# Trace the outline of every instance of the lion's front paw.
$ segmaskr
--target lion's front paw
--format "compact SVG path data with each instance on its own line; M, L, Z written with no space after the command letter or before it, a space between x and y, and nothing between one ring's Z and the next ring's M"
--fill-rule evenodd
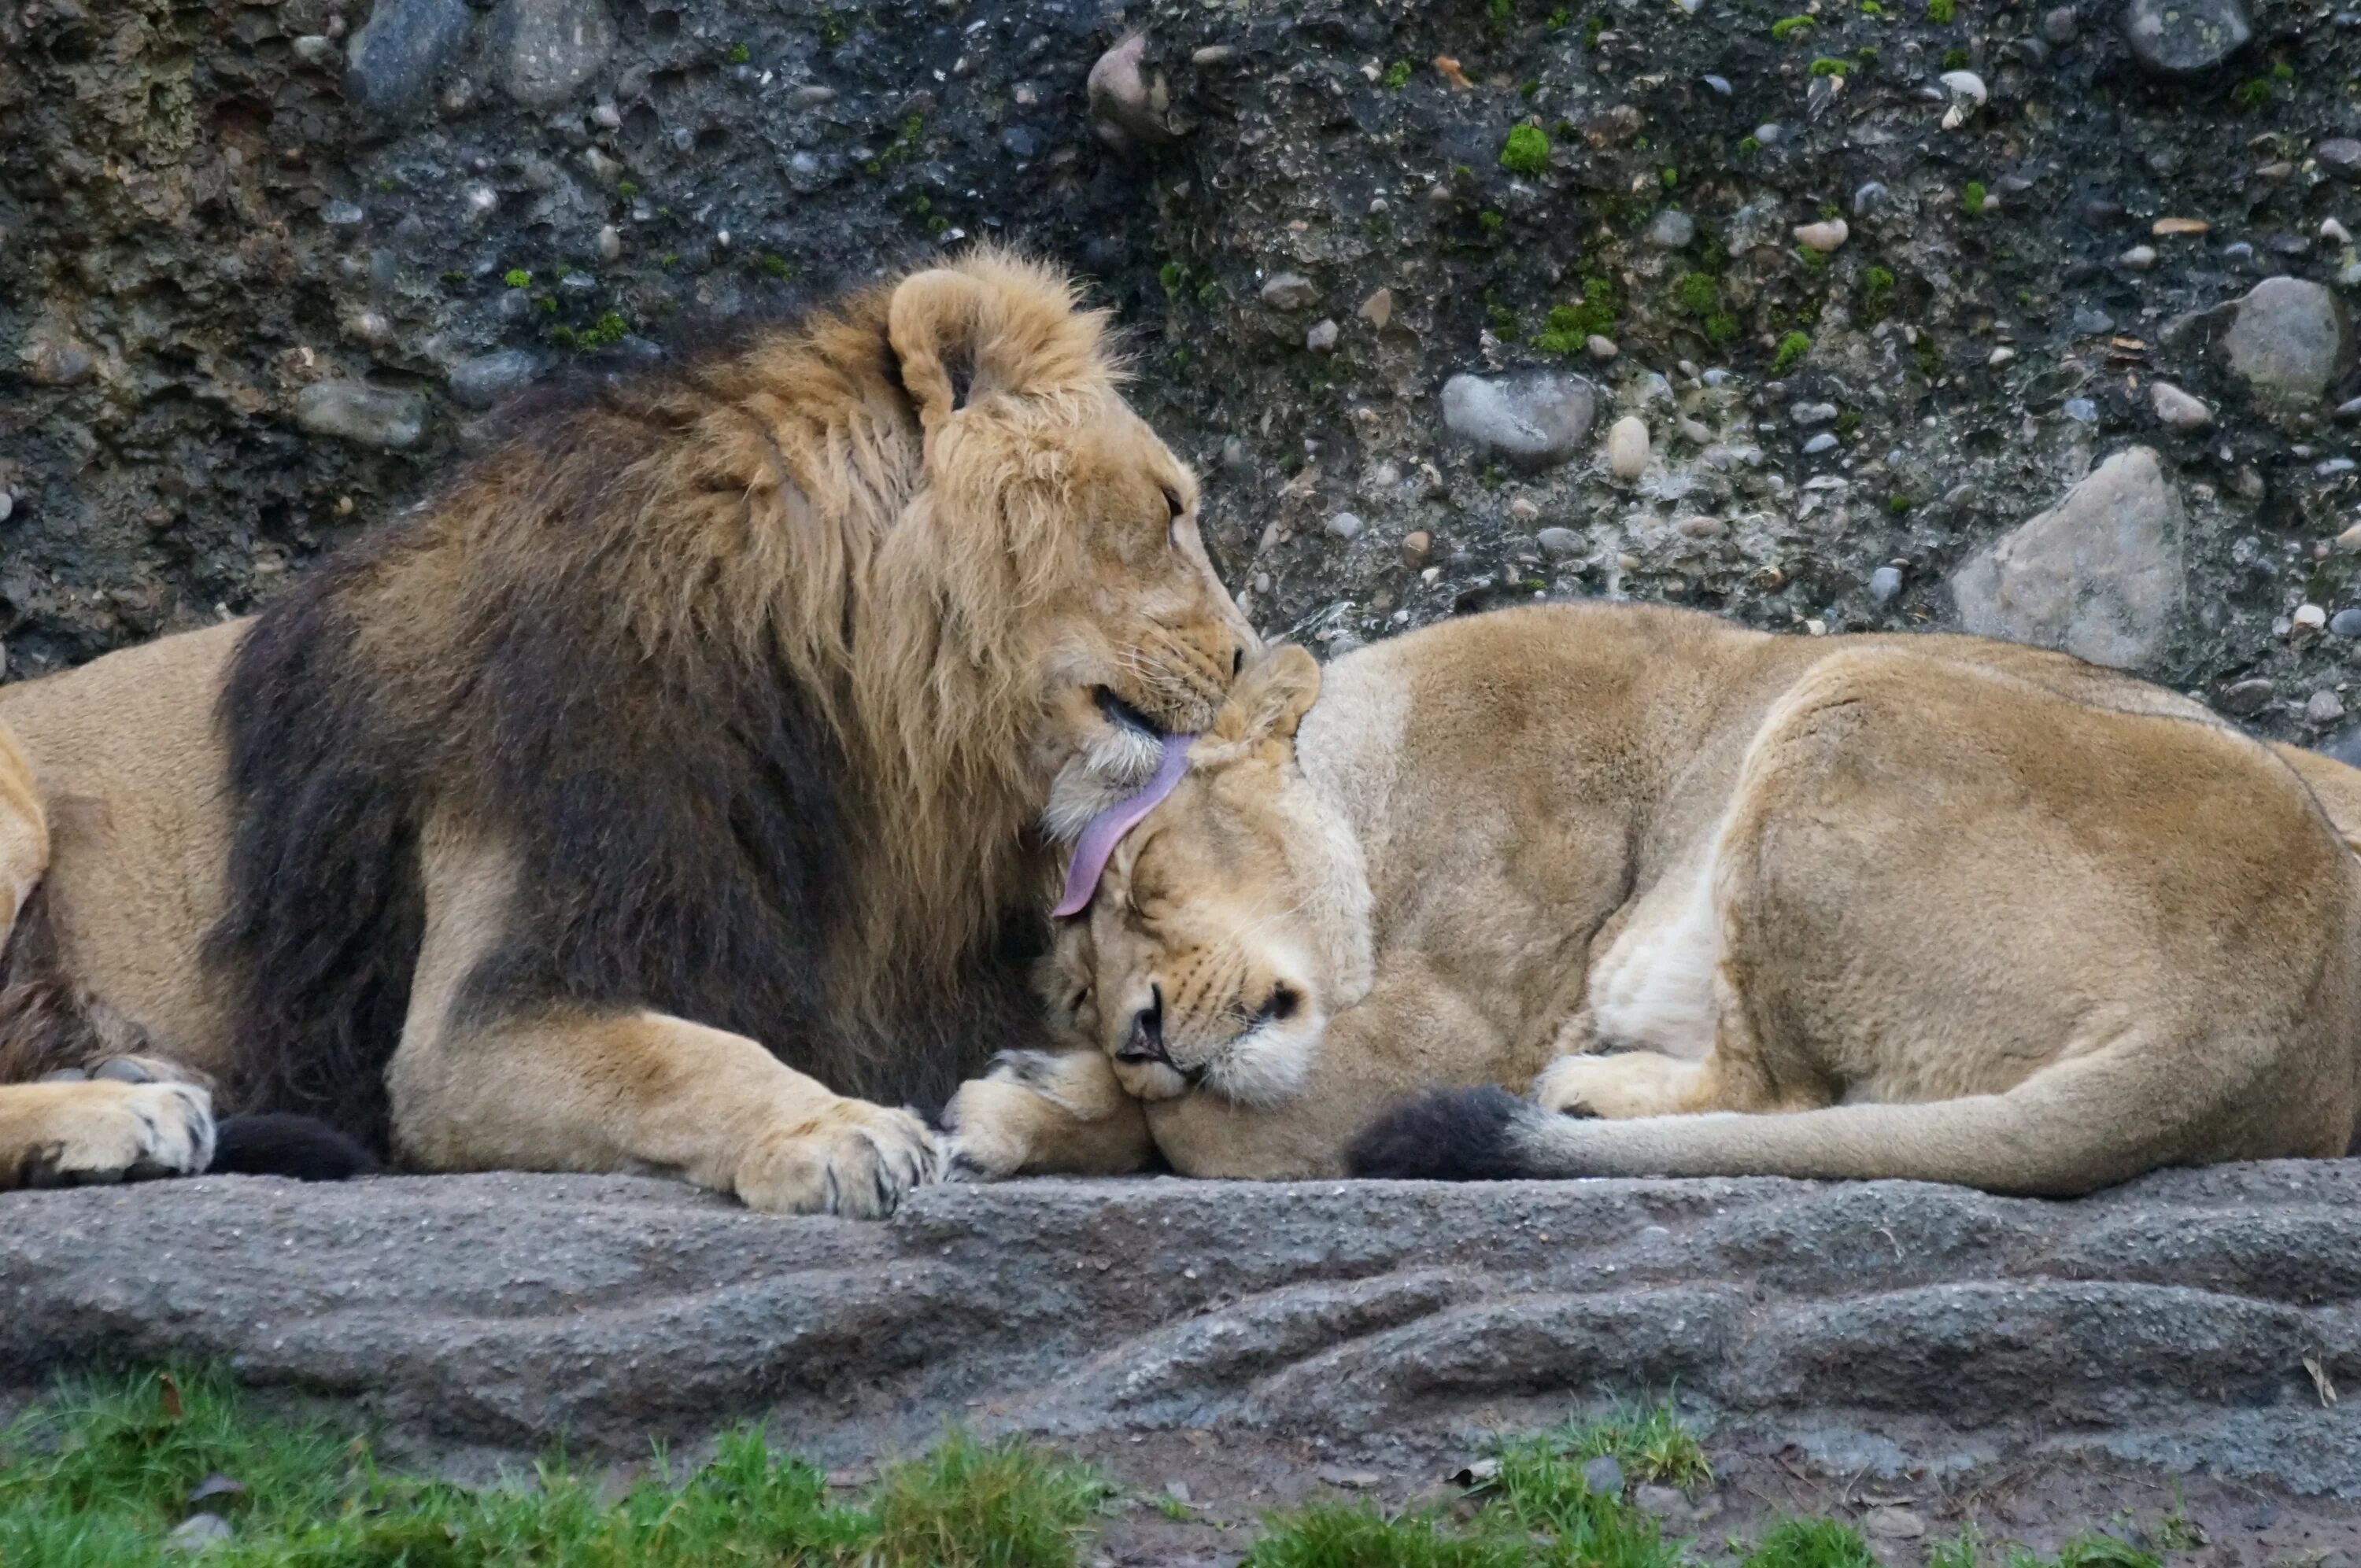
M96 1080L52 1085L58 1098L41 1113L22 1167L24 1185L35 1187L85 1185L201 1172L211 1164L214 1148L214 1124L208 1092L195 1084Z
M735 1184L737 1194L750 1208L771 1212L823 1213L869 1220L891 1215L907 1190L936 1179L940 1156L933 1136L917 1114L846 1098L831 1104L817 1117L764 1137L741 1165Z
M1042 1098L1032 1083L1038 1070L1012 1058L1043 1057L1041 1053L1004 1053L994 1058L986 1077L963 1083L943 1113L949 1135L943 1141L945 1179L956 1181L1005 1179L1019 1173L1032 1151L1029 1128L1043 1112Z
M1651 1052L1639 1051L1618 1054L1566 1056L1554 1060L1535 1080L1529 1097L1542 1107L1573 1116L1625 1119L1676 1113L1690 1108L1684 1102L1697 1078L1697 1066Z

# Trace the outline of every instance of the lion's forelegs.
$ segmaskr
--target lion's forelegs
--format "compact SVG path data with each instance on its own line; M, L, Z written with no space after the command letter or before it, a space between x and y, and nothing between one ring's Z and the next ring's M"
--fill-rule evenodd
M935 1174L934 1142L918 1117L835 1094L815 1080L785 1066L752 1039L653 1012L605 1015L563 1014L478 1024L401 1047L389 1072L397 1141L403 1157L431 1169L509 1168L579 1171L660 1171L735 1196L757 1210L878 1217L893 1211L904 1192Z
M398 1152L425 1168L666 1172L737 1197L757 1209L871 1217L890 1212L908 1188L932 1177L937 1159L933 1139L917 1116L844 1097L785 1065L752 1038L651 1011L483 1007L464 1003L466 981L529 910L514 909L514 873L508 860L447 822L434 824L423 847L428 916L403 1036L388 1073Z
M985 1076L962 1085L945 1112L950 1173L993 1179L1023 1174L1110 1175L1143 1169L1154 1149L1141 1103L1124 1091L1107 1058L1100 1050L1086 1048L1067 1052L1010 1051L995 1058Z
M49 867L49 841L46 810L37 789L30 763L5 725L0 727L0 945L4 945L19 912Z

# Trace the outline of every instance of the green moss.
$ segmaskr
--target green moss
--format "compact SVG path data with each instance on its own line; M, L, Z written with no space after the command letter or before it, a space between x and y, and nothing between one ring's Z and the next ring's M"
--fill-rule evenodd
M1812 341L1809 335L1800 331L1791 331L1781 339L1774 355L1772 370L1774 375L1785 373L1803 359L1811 348Z
M1546 134L1539 127L1527 123L1510 127L1499 158L1500 166L1513 172L1532 175L1540 173L1548 167L1550 146Z
M1478 214L1478 224L1488 233L1498 233L1504 225L1505 220L1502 214L1496 211L1488 209Z
M1955 0L1927 0L1927 16L1929 22L1938 25L1948 25L1955 19Z
M1488 18L1489 26L1495 32L1506 27L1511 18L1512 9L1512 0L1488 0Z
M748 46L742 42L732 43L725 57L730 64L747 64L751 60L751 51Z
M1931 334L1921 332L1915 346L1915 356L1917 366L1922 374L1930 378L1938 375L1944 367L1943 356Z
M628 179L619 181L615 188L617 195L625 202L631 201L640 195L641 188L637 182Z
M507 287L513 289L522 289L530 286L533 275L527 270L521 269L511 269L504 276L503 280Z
M1784 42L1801 31L1813 28L1817 26L1816 19L1808 16L1794 15L1777 20L1771 26L1770 34L1773 40Z
M1759 153L1761 147L1760 140L1751 134L1741 138L1737 145L1737 153L1742 157L1750 157Z
M2282 60L2274 62L2271 74L2276 81L2291 82L2295 77L2295 70L2286 61Z
M1581 302L1557 305L1549 312L1544 329L1535 339L1536 345L1545 351L1568 356L1582 349L1590 335L1611 336L1620 321L1620 306L1618 291L1611 280L1602 276L1585 276Z
M1874 0L1861 0L1860 10L1864 16L1882 17L1884 14L1883 8Z
M1861 423L1861 416L1856 411L1845 410L1840 412L1834 422L1834 432L1841 437L1849 438L1858 432Z
M1562 6L1550 13L1545 23L1546 29L1553 33L1563 31L1571 25L1571 10Z
M1543 84L1536 79L1529 79L1521 84L1519 91L1521 97L1530 100L1537 96Z
M1971 61L1969 51L1965 48L1955 47L1946 50L1941 58L1942 68L1947 71L1967 69Z
M1397 60L1387 69L1381 80L1384 86L1390 91L1399 91L1407 85L1411 77L1412 68L1408 60Z
M1915 503L1911 498L1905 494L1895 492L1888 496L1886 506L1890 514L1898 517L1905 515L1913 509Z
M1827 57L1821 57L1814 60L1809 68L1809 74L1814 77L1842 76L1849 74L1851 69L1850 63L1843 60Z
M1521 334L1518 318L1513 311L1505 306L1496 304L1488 308L1488 318L1490 329L1495 338L1505 344L1512 344L1521 341Z
M762 252L755 258L755 264L763 272L774 279L782 280L792 280L796 275L794 268L782 258L773 253Z
M1159 270L1159 282L1168 297L1177 297L1184 286L1186 280L1186 269L1176 261L1166 261Z
M1882 57L1877 47L1865 45L1858 49L1856 52L1858 60L1864 71L1875 68L1880 63Z
M674 251L666 251L660 256L658 259L659 265L662 269L668 269L677 265L679 258L677 252Z
M1676 306L1686 313L1701 316L1709 313L1719 305L1719 286L1712 277L1697 272L1689 272L1676 279L1674 285L1674 297Z
M1677 168L1666 167L1660 171L1660 182L1668 191L1677 188L1679 179Z
M832 11L821 11L820 16L820 38L823 44L830 48L842 45L849 38L849 30L844 21Z
M2234 106L2244 112L2251 112L2261 108L2269 102L2272 94L2272 82L2267 78L2248 78L2231 90L2230 100Z
M1863 273L1861 318L1864 325L1873 325L1882 321L1890 313L1896 280L1894 274L1882 266L1872 265Z
M1983 211L1987 198L1986 187L1980 181L1970 181L1964 187L1962 192L1962 204L1965 211L1971 215L1979 214Z
M1600 38L1608 27L1608 19L1603 12L1594 12L1586 20L1584 43L1587 50L1595 50Z
M1795 252L1800 261L1807 269L1816 270L1823 269L1830 264L1830 256L1827 253L1803 247Z

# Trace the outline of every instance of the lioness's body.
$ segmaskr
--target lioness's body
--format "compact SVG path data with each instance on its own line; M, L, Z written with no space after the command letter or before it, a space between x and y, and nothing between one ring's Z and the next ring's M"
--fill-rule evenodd
M1535 608L1456 620L1358 652L1326 668L1250 672L1181 785L1118 850L1076 943L1093 988L1079 1014L1175 1168L1203 1176L1334 1175L1379 1109L1420 1091L1506 1083L1539 1103L1447 1098L1400 1113L1361 1142L1357 1164L1375 1175L1739 1174L1927 1178L2016 1192L2074 1193L2162 1165L2346 1152L2361 1113L2361 869L2329 815L2361 822L2361 774L2316 756L2254 742L2175 694L2059 655L1957 636L1775 638L1683 611L1601 606ZM1018 1075L962 1093L962 1139L990 1148ZM1106 1077L1080 1057L1029 1076ZM1102 1091L1092 1114L1120 1121L1120 1103ZM1290 743L1288 714L1319 692Z
M982 252L529 419L426 505L313 570L258 618L135 648L0 695L0 1185L203 1168L214 1145L204 1091L181 1082L26 1081L138 1058L130 1076L215 1080L226 1109L318 1115L421 1168L668 1171L767 1208L883 1213L934 1165L929 1132L895 1102L947 1091L992 1047L1034 1028L1013 948L1046 869L1027 831L1064 760L1101 742L1124 704L1157 723L1202 723L1254 640L1196 538L1193 478L1123 402L1102 319L1044 269Z

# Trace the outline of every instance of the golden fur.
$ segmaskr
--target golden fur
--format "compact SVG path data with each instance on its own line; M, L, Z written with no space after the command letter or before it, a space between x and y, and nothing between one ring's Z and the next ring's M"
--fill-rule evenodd
M1774 638L1685 611L1599 606L1525 609L1447 623L1350 655L1322 674L1296 649L1249 669L1179 789L1128 837L1045 971L1051 1008L1079 1048L1064 1058L1008 1059L952 1103L962 1169L1132 1168L1154 1147L1184 1173L1231 1177L1720 1175L1930 1179L2013 1192L2071 1195L2165 1165L2347 1152L2361 1112L2361 773L2312 753L2253 741L2178 695L2060 655L1959 636Z
M220 1081L223 1108L322 1114L428 1168L668 1169L767 1208L881 1213L933 1168L932 1140L915 1117L861 1101L939 1094L1023 1026L1011 951L1048 869L1028 829L1060 766L1107 740L1123 704L1170 727L1202 725L1254 642L1196 537L1194 478L1123 402L1103 320L1047 269L986 251L853 298L834 311L535 415L425 508L315 570L260 618L141 647L0 695L0 723L22 747L0 752L0 894L13 866L40 869L44 904L11 946L7 981L58 999L49 1060L24 1048L0 1064L16 1079L97 1054L93 1015L118 1016L165 1056ZM61 1115L0 1087L0 1175Z

